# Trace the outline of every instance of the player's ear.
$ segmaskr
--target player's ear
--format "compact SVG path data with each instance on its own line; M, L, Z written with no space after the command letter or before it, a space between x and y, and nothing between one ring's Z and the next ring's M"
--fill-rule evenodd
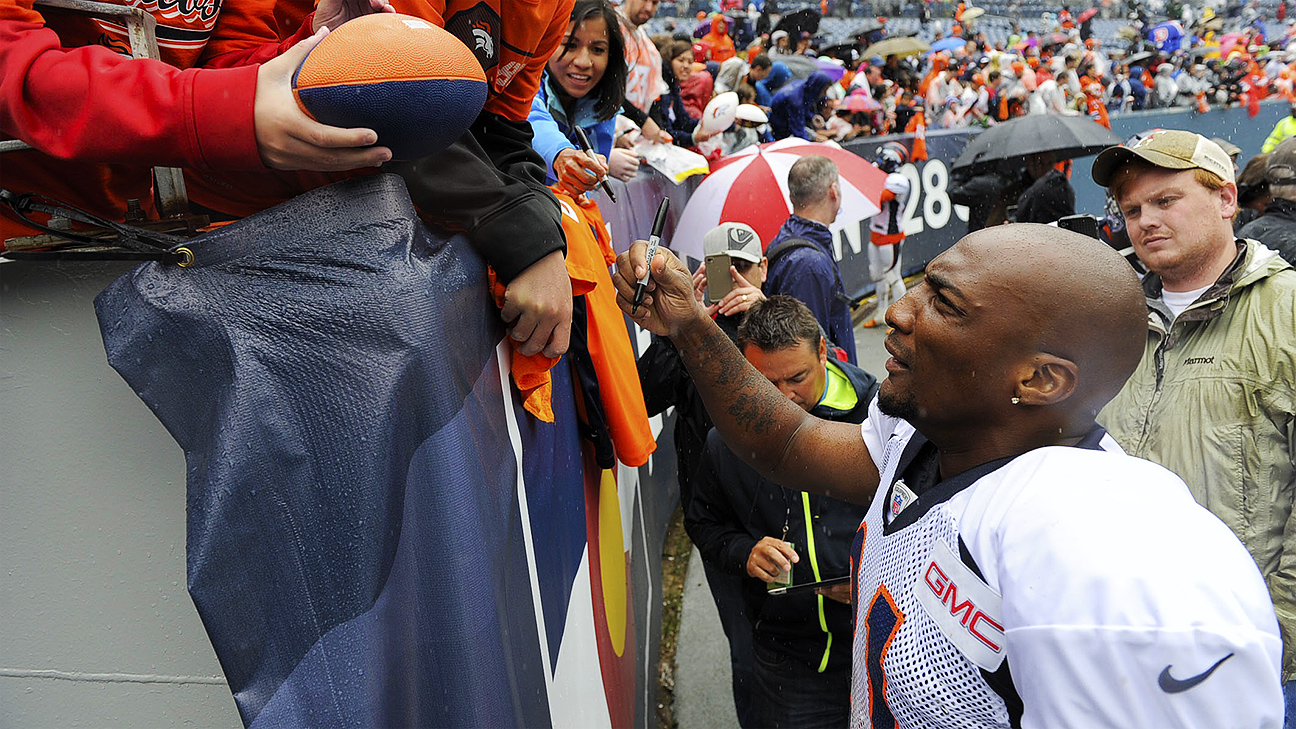
M1075 391L1078 379L1078 369L1076 364L1071 360L1047 353L1037 353L1026 366L1023 376L1017 384L1015 397L1019 399L1021 405L1052 405L1068 399Z

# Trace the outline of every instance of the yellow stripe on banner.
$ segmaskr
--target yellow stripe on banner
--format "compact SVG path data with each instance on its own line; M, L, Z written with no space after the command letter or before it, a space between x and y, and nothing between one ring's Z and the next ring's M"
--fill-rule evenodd
M604 469L601 476L598 507L599 511L599 550L603 600L607 618L609 634L613 649L618 657L622 656L625 648L627 619L625 553L621 517L620 504L615 476L612 470Z
M815 582L822 580L817 560L815 545L813 523L808 494L801 492L803 508L807 548ZM827 626L824 605L825 596L821 595L816 595L819 622L822 630L827 634L827 641L825 649L818 671L822 673L826 670L831 648L832 635Z

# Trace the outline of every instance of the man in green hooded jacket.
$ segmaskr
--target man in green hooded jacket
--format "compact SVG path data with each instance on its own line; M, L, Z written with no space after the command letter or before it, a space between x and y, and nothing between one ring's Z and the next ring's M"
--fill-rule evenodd
M1136 254L1151 273L1143 281L1149 312L1148 337L1143 359L1120 393L1104 407L1098 419L1128 453L1159 463L1184 478L1195 498L1235 531L1257 563L1269 587L1284 640L1283 675L1288 727L1296 726L1296 515L1293 511L1296 470L1296 271L1276 253L1256 241L1233 238L1230 221L1238 205L1231 161L1217 144L1189 131L1159 130L1131 146L1105 149L1093 163L1094 181L1109 188L1121 207Z

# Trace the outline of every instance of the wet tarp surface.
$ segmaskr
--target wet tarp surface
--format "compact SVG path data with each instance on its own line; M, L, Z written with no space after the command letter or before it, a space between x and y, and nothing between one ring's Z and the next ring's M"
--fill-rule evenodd
M544 664L554 662L568 595L584 546L583 496L567 368L554 368L556 425L544 429L518 418L529 445L523 471L541 474L525 487L545 509L546 548L533 556L542 579L540 611L530 583L517 495L518 470L507 422L519 411L502 384L495 349L504 333L487 295L484 266L463 237L441 238L417 221L400 178L381 174L324 188L190 242L197 261L190 269L147 263L115 282L95 300L108 358L184 449L188 466L188 585L244 719L249 726L549 726ZM547 630L551 656L540 651L539 631Z

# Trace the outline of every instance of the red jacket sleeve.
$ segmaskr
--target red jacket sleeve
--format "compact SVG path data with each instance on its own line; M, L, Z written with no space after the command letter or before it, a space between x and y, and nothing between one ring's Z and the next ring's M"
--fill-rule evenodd
M203 54L211 68L181 68L156 60L128 58L97 44L65 49L59 36L26 1L0 0L0 133L24 141L56 159L92 162L193 167L199 169L264 169L257 150L253 121L257 63L273 57L298 37L277 44L271 25L274 16L260 17L273 6L264 2L227 3Z

